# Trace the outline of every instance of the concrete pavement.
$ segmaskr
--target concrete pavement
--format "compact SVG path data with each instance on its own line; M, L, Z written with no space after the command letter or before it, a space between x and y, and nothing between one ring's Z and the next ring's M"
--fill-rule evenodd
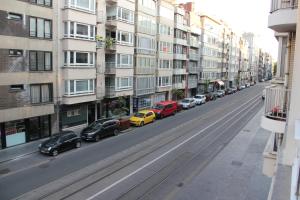
M260 128L260 121L262 114L262 109L225 148L214 159L209 165L189 183L184 185L180 191L176 194L176 198L174 200L252 200L266 200L267 198L271 182L271 179L262 174L262 165L263 159L262 154L270 133Z

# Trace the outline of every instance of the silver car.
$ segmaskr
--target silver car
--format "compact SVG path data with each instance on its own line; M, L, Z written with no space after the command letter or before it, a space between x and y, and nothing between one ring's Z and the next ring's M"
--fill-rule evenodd
M205 103L206 101L206 96L204 95L195 95L194 97L196 104L196 105L200 105Z
M181 104L183 109L188 109L196 106L196 102L194 98L187 98L183 99L180 103L180 106Z

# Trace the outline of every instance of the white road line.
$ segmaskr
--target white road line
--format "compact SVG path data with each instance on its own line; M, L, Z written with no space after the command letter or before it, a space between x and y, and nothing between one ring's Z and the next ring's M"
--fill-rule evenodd
M260 94L256 96L243 104L234 110L230 112L218 120L211 124L194 135L175 146L158 157L149 162L137 169L131 173L122 178L110 185L98 192L86 199L87 200L91 200L103 193L107 191L115 186L120 183L147 167L154 163L176 149L188 142L192 139L196 137L208 129L221 121L236 111L242 107L255 99L257 99ZM240 110L239 114L241 112Z

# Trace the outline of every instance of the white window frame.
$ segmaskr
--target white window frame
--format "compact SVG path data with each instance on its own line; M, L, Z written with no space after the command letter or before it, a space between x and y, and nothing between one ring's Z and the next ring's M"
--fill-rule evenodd
M75 66L73 67L80 66L91 67L95 67L95 53L93 52L86 52L72 51L65 51L64 53L64 66L66 67L70 67ZM76 57L77 53L84 53L88 54L88 62L86 63L76 63ZM71 55L70 57L71 52L75 53L74 54L73 56L74 62L75 63L71 63ZM66 56L68 57L65 58L65 56ZM68 62L65 62L66 61Z
M134 24L134 12L131 10L121 7L117 7L116 12L116 18L120 21L126 22L127 23ZM122 16L124 10L129 11L129 19L126 19L122 18ZM121 17L119 17L119 13L120 15Z
M118 44L127 45L133 46L133 33L131 32L117 30L116 33L116 38L117 36L116 40ZM123 34L128 34L129 41L127 42L122 41L122 39L121 39Z
M159 77L158 77L157 81L157 85L160 87L167 87L172 86L172 77L170 76L161 76ZM166 81L167 80L169 81Z
M116 54L115 58L116 60L116 67L119 68L133 68L133 55L131 54ZM122 63L122 58L123 56L127 56L128 58L128 62L126 63Z
M64 37L67 38L75 38L79 39L90 40L94 41L95 39L95 37L96 27L92 25L88 24L81 23L72 21L65 21L64 24L64 29L68 29L66 30L64 30ZM77 34L77 25L81 25L89 27L88 28L88 35ZM71 27L73 24L73 35L71 32Z
M95 94L95 80L93 79L83 79L81 80L65 80L65 96L74 96L90 94ZM88 90L84 91L77 91L76 82L78 81L88 81ZM74 90L75 91L71 92L71 81L73 81L74 85ZM92 88L90 87L92 84Z
M115 82L115 88L117 91L124 90L132 89L133 87L133 77L116 77ZM123 86L122 83L122 78L123 80L126 79L127 81L127 85Z
M96 0L89 0L89 6L88 6L89 8L82 7L78 5L78 0L65 0L65 4L67 8L68 7L71 8L76 9L87 12L95 13L96 9Z

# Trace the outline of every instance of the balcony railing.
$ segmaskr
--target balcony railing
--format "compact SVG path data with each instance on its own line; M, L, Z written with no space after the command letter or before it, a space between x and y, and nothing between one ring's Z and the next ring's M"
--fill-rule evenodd
M155 72L155 68L153 67L136 67L135 69L135 73L138 74L154 74Z
M137 88L135 91L135 95L137 96L149 94L155 93L155 87L152 88L142 89Z
M270 13L272 13L278 10L283 9L294 9L298 7L298 0L272 0L271 3L271 8Z
M198 61L199 59L199 55L194 53L190 53L189 55L189 59L192 60Z
M193 66L189 66L188 68L188 72L191 73L196 73L200 72L200 68L199 70L198 67Z
M282 121L286 121L288 113L290 100L290 90L279 88L266 88L265 99L265 115L267 118Z

